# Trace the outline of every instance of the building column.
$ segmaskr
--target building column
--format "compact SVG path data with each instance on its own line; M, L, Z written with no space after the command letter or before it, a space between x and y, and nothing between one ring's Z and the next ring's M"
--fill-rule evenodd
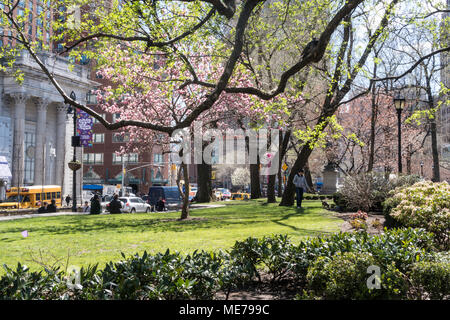
M47 132L46 129L47 109L49 102L47 99L39 98L36 101L37 113L36 136L35 160L34 173L34 185L45 185L44 168L45 150L46 136Z
M55 184L58 185L63 186L63 182L65 159L65 148L66 126L66 113L67 107L63 104L59 104L56 108L57 112L56 135L57 135L56 140L56 167L55 174L56 172Z
M13 168L11 186L19 186L23 185L24 177L24 147L25 125L25 118L26 102L29 98L26 94L22 93L17 93L11 95L15 103L13 107L14 121L13 153L12 162L12 170Z

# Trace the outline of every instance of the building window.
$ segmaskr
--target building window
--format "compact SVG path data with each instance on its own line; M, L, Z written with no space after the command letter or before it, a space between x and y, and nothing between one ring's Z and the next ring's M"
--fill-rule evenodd
M112 142L115 143L120 143L129 142L129 134L125 133L114 133L112 137Z
M103 164L103 153L85 153L83 156L83 163L86 164Z
M159 164L164 162L163 157L163 155L161 154L154 154L154 162L155 164Z
M96 118L93 118L93 124L100 123ZM104 114L101 114L101 116L104 120L106 116L106 114L102 113Z
M123 158L124 163L138 163L139 157L137 153L132 153L121 156L122 155L116 155L114 152L113 157L113 164L121 164Z
M104 134L102 133L100 134L94 134L93 137L93 143L104 143Z

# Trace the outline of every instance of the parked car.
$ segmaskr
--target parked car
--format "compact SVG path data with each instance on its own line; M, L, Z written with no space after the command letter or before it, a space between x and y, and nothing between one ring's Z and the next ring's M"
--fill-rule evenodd
M110 202L112 201L113 197L112 195L103 195L101 199L101 211L104 212L109 212L108 207ZM121 200L122 208L124 208L124 204ZM119 200L120 202L120 199Z
M246 193L232 193L231 200L249 200L250 198L250 194Z
M229 189L224 188L220 188L218 189L222 194L221 199L224 200L231 199L231 193Z
M216 189L214 190L213 191L214 195L216 199L217 200L222 200L222 192L220 190Z
M193 201L197 193L197 189L198 191L197 187L192 187L190 188L189 197L189 201Z
M141 212L145 212L147 213L152 211L152 209L150 205L140 198L138 197L119 197L119 199L123 204L122 208L122 212L131 213Z
M165 201L165 205L167 209L174 209L181 208L182 204L182 197L180 192L177 186L172 187L164 186L154 186L149 188L149 194L148 192L149 199L149 203L154 211L155 207L158 200L161 198Z

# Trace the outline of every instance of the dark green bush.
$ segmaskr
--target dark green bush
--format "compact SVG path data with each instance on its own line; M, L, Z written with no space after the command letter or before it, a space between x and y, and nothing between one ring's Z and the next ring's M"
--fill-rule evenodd
M388 265L385 269L381 269L381 289L373 288L369 290L367 282L369 278L368 267L377 265L377 261L370 253L364 252L357 253L351 252L339 253L331 258L327 257L319 257L311 266L308 270L307 277L307 296L320 297L326 299L376 299L397 298L402 297L406 294L407 288L407 284L404 277L401 272L392 265Z
M301 282L305 280L308 268L316 260L320 257L330 258L339 253L351 252L358 253L366 252L371 253L379 265L386 267L392 263L402 272L408 271L414 262L423 260L427 258L427 252L433 250L433 236L424 230L408 228L409 229L389 230L385 229L385 233L379 235L371 236L364 232L360 233L344 233L334 234L328 237L321 237L311 238L300 242L298 246L295 246L292 255L292 271L297 280Z
M263 271L270 276L272 282L288 278L293 284L306 286L311 294L316 294L320 297L337 297L341 294L355 298L366 297L398 298L404 294L403 281L403 273L407 276L413 272L413 282L418 292L424 292L435 297L445 296L448 289L445 284L448 274L448 258L444 270L442 264L436 265L438 255L430 255L434 249L432 235L424 230L411 228L402 230L385 230L384 234L373 236L363 233L341 233L328 236L307 239L294 245L286 235L275 235L262 238L250 238L236 242L229 252L221 252L215 253L200 251L187 255L168 251L152 255L146 254L125 257L120 261L107 263L103 269L99 270L96 265L80 268L77 283L70 282L66 273L57 269L38 272L30 272L27 267L19 264L15 270L5 266L6 274L0 278L0 299L80 299L85 300L108 299L133 299L137 300L162 299L213 299L217 291L229 292L261 277ZM367 296L367 292L360 288L359 283L352 283L348 290L342 286L351 279L351 274L362 268L367 261L381 268L383 289ZM341 275L336 274L339 263L348 264L348 270ZM437 280L434 287L427 286L427 276ZM324 285L323 279L331 279L337 281L335 287L331 284Z
M337 192L333 194L333 200L337 207L338 207L339 211L346 211L347 209L348 203L344 198L342 194L343 193Z
M272 282L280 279L288 273L292 269L291 259L291 255L294 247L293 246L287 235L274 235L267 237L263 237L262 239L248 238L243 241L235 243L230 252L230 255L233 259L233 264L239 268L249 281L255 276L261 281L261 277L258 268L260 266L270 274L272 278Z
M414 290L415 298L421 299L428 296L431 299L445 299L450 297L450 255L448 251L445 255L435 255L431 261L424 261L418 262L413 265L410 277L412 285L414 286Z

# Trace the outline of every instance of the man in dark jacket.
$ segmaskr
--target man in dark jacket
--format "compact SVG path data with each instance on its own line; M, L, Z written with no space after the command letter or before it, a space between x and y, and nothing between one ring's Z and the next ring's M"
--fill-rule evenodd
M121 201L118 199L118 195L116 194L115 194L112 201L109 204L109 211L111 214L120 213L121 213L122 205Z
M100 214L101 210L101 206L99 198L100 197L96 194L95 194L91 201L90 212L90 214Z
M56 212L56 207L55 200L52 199L51 202L52 203L47 206L47 212L50 213Z

